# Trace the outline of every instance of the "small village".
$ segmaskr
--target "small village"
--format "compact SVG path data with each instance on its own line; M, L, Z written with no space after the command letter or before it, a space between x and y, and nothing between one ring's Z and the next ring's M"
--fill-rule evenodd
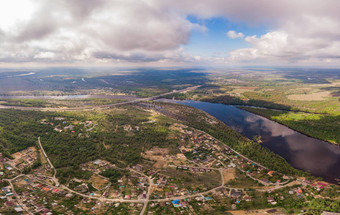
M74 214L74 212L93 214L111 213L118 214L156 214L162 212L169 214L195 214L199 211L220 211L246 210L252 205L260 203L266 207L265 213L280 214L279 206L284 204L288 201L308 201L312 198L319 197L333 188L329 183L292 178L270 170L255 162L248 159L204 132L179 124L174 124L171 129L179 131L179 153L170 155L166 149L154 148L144 153L145 162L126 168L121 168L105 160L98 159L81 165L81 169L89 173L88 179L71 178L67 184L63 185L57 184L53 172L54 167L47 162L47 157L43 157L42 148L30 147L14 154L9 157L0 156L0 173L1 199L2 205L0 212L9 212L25 214L52 214L56 212L66 214ZM57 118L54 120L63 121L64 119ZM88 121L83 125L89 125Z
M74 134L77 133L79 137L84 136L82 135L88 136L89 132L93 131L93 130L99 125L90 120L83 121L79 121L71 119L67 119L64 117L53 117L49 119L45 119L41 120L41 124L46 125L52 126L54 129L54 131L56 131L60 133L63 132Z

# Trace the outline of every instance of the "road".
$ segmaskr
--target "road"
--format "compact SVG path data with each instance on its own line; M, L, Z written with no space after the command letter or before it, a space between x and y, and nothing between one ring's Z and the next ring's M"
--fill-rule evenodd
M231 150L232 151L237 154L241 157L261 167L265 169L267 169L266 167L246 157L235 150L231 148L224 143L217 139L213 137L220 145ZM265 186L271 185L258 179L252 176L242 169L237 165L236 164L236 168L237 168L242 172L246 174L247 176L261 184ZM204 131L197 129L195 130L202 132L204 134L212 137L212 136ZM223 153L221 153L221 155L232 162L232 160L227 156ZM214 144L215 149L218 150L218 149ZM286 183L284 182L280 183L282 184ZM284 185L281 186L284 187Z
M140 215L144 215L146 209L148 204L151 192L151 189L153 185L153 181L151 176L148 176L140 172L133 169L129 168L130 171L137 173L141 175L142 175L147 178L149 183L148 190L146 195L146 199L144 200L144 204L142 209L140 213Z
M141 215L145 213L147 206L150 201L159 201L157 202L165 201L169 201L178 199L182 199L195 197L208 194L208 193L213 192L220 188L223 188L225 183L223 174L222 169L218 169L221 175L221 185L217 187L207 191L195 194L169 198L164 199L160 199L150 200L150 197L152 186L154 186L152 181L152 177L140 172L130 168L128 170L136 173L142 175L148 179L149 184L146 199L134 200L117 199L113 199L102 197L91 196L80 193L73 190L63 185L59 187L70 192L84 197L98 200L103 201L117 202L126 203L143 203L144 205L140 214ZM54 170L54 174L52 178L54 182L59 185L58 181L55 176L57 171L56 170L47 155L42 146L40 139L40 137L38 137L38 143L41 149L43 154L50 165Z
M5 181L7 181L10 185L13 195L15 196L18 203L23 209L25 211L29 214L30 214L30 215L34 213L31 213L25 204L24 205L20 197L16 192L13 185L12 181L14 181L18 178L23 176L25 175L21 174L11 179L5 179Z
M143 176L147 178L149 185L148 187L146 199L138 199L134 200L122 199L118 199L106 198L102 196L99 197L95 196L91 196L75 191L64 185L59 185L58 179L55 177L57 171L54 167L43 148L39 136L38 141L39 146L42 152L49 164L54 170L54 173L52 177L49 177L55 182L56 186L50 185L52 188L62 189L80 196L87 198L98 200L104 202L109 202L132 203L142 203L143 207L139 215L144 215L147 208L148 202L161 202L177 200L181 200L189 198L195 198L195 197L207 195L216 191L222 188L225 188L225 181L223 173L223 168L207 168L209 169L218 170L221 175L221 184L219 186L203 192L181 196L174 197L161 199L150 199L151 191L154 185L151 176L148 176L143 173L130 168L128 168L129 171L134 172ZM28 214L32 214L26 206L22 201L19 195L15 192L12 182L13 181L20 177L25 176L35 180L41 183L46 183L42 182L33 175L27 175L21 174L11 179L6 179L9 183L13 191L14 196L16 196L19 203L22 207ZM295 181L288 184L281 186L272 187L267 189L256 189L259 191L265 192L268 190L274 190L283 188L283 187L295 185L298 181ZM232 188L226 187L229 189L234 189L243 190L243 188Z
M86 107L82 107L62 108L52 108L32 107L14 106L10 106L0 105L0 109L11 109L24 110L45 111L61 111L59 110L68 111L86 110L101 109L108 109L112 107L129 104L132 104L145 101L151 101L169 95L177 93L180 93L197 89L200 85L196 86L194 86L179 90L174 90L170 92L165 93L150 97L146 98L140 98L124 102L122 102L106 105L99 105Z
M146 199L129 200L125 199L116 199L106 198L102 196L99 197L95 196L91 196L77 192L69 188L64 185L60 185L58 180L56 176L57 171L48 157L41 143L40 137L38 137L38 144L44 156L49 164L51 168L54 172L52 177L50 177L55 184L60 189L66 190L77 195L81 196L85 198L95 199L101 201L113 202L128 203L142 203L143 207L139 215L144 215L147 208L148 202L159 202L170 201L179 199L180 200L190 198L194 198L200 196L207 195L220 189L225 187L225 181L223 173L223 168L208 168L209 169L218 170L221 175L221 185L206 191L198 193L162 199L150 199L151 191L154 185L151 176L148 176L142 173L130 168L128 170L142 175L147 178L149 184L146 196ZM115 106L127 104L137 103L143 101L149 101L168 95L175 93L196 89L200 86L196 86L192 87L155 96L147 98L137 99L132 101L124 102L108 105L96 106L102 108L109 108ZM18 203L22 206L24 210L31 214L26 206L22 202L20 198L16 193L13 186L12 182L18 178L25 175L21 174L12 179L7 179L13 191L13 194L18 198ZM284 187L293 185L297 183L295 180L294 182L281 186L277 186L265 189L257 189L260 191L266 191L269 189L271 190L280 189ZM233 151L248 160L251 161L247 158L230 148ZM259 180L248 175L248 176L261 183ZM218 142L229 148L225 144L218 140ZM265 168L265 167L253 161L257 165ZM198 130L208 135L205 131ZM29 176L32 177L38 181L34 176ZM234 189L243 189L241 188L231 188ZM229 158L222 153L224 157ZM207 168L207 167L202 166L202 168ZM25 108L23 107L16 107L19 108Z
M52 181L53 180L55 182L56 186L59 186L59 182L57 178L56 177L56 172L57 172L52 163L45 152L40 140L40 135L38 138L38 142L39 146L41 149L44 156L48 162L50 166L53 171Z

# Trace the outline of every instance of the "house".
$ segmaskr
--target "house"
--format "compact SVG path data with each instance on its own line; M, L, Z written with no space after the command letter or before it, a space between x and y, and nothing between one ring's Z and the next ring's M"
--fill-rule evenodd
M297 189L296 192L297 196L303 195L302 194L303 192L301 188Z
M274 198L275 197L267 197L267 202L273 205L277 204L277 203Z
M242 199L247 202L248 202L252 201L252 197L250 196L244 196Z
M274 171L269 171L267 174L272 177L274 173Z
M6 169L10 171L14 169L10 166L8 165L7 164Z
M261 180L261 181L267 184L268 184L272 183L266 178L262 179Z
M73 194L71 193L69 193L64 196L67 198L72 198L73 196Z
M242 192L238 191L234 189L232 189L230 195L231 198L238 198L242 196Z
M62 117L61 117L55 117L56 122L57 121L61 121L66 119Z
M198 201L203 201L204 200L204 196L199 196L194 199Z
M73 130L75 126L71 125L64 127L64 130Z
M143 171L144 168L142 168L144 167L138 164L135 166L135 169L138 171Z
M20 207L19 205L15 207L14 210L19 213L24 211L23 210L21 207L21 205Z
M40 211L43 212L45 214L49 213L51 210L47 208L44 208Z
M47 192L51 189L48 189L50 188L44 187L41 189Z
M228 166L228 168L233 168L237 166L233 163L230 163Z
M7 207L11 207L15 206L15 203L12 201L8 201L5 203Z

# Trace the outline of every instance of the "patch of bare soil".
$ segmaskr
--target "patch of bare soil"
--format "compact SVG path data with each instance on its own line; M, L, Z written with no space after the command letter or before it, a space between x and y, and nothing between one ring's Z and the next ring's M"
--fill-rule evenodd
M166 155L167 156L169 152L169 149L165 148L161 148L155 147L141 155L143 156L143 157L157 162L152 166L155 168L161 168L166 167L168 163Z
M236 172L235 168L229 168L227 169L223 169L222 172L224 179L225 183L226 183L231 180L235 179L236 173Z
M243 210L231 211L227 211L233 215L246 215L244 214L251 215L262 215L266 214L266 215L270 214L275 215L280 215L285 214L280 211L277 211L273 213L268 213L267 211L271 210L269 209L263 209L261 210L251 210L247 211Z
M292 100L305 101L318 101L325 100L327 98L331 97L331 96L330 92L326 91L322 92L321 92L306 94L296 94L288 95L288 99Z
M100 176L93 174L95 175L92 175L89 181L90 182L92 183L93 187L94 187L99 190L103 189L109 182L108 180Z

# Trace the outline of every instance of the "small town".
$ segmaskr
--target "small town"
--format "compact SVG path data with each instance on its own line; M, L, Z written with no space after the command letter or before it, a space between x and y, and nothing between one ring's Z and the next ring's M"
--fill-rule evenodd
M0 215L234 215L340 215L340 0L107 0L0 0Z
M269 169L245 157L204 132L179 124L173 124L171 129L179 132L179 141L178 146L181 153L171 155L166 148L154 148L144 153L145 162L126 168L121 168L107 161L98 159L81 165L81 169L89 173L88 179L73 178L65 185L59 184L53 165L45 154L41 144L37 147L30 147L5 158L1 153L0 177L2 212L11 211L24 214L52 214L51 207L55 211L66 214L74 214L75 211L84 212L88 214L100 214L104 213L121 214L127 212L131 214L155 214L164 210L168 213L195 214L202 209L206 211L220 208L223 210L229 207L231 211L245 210L262 199L270 209L261 212L276 214L280 214L279 206L293 199L297 201L308 201L312 196L316 198L333 189L331 184L319 181L310 181L305 179L289 177ZM90 122L78 123L89 128ZM67 123L64 119L55 118L55 120ZM45 120L41 122L51 125Z

